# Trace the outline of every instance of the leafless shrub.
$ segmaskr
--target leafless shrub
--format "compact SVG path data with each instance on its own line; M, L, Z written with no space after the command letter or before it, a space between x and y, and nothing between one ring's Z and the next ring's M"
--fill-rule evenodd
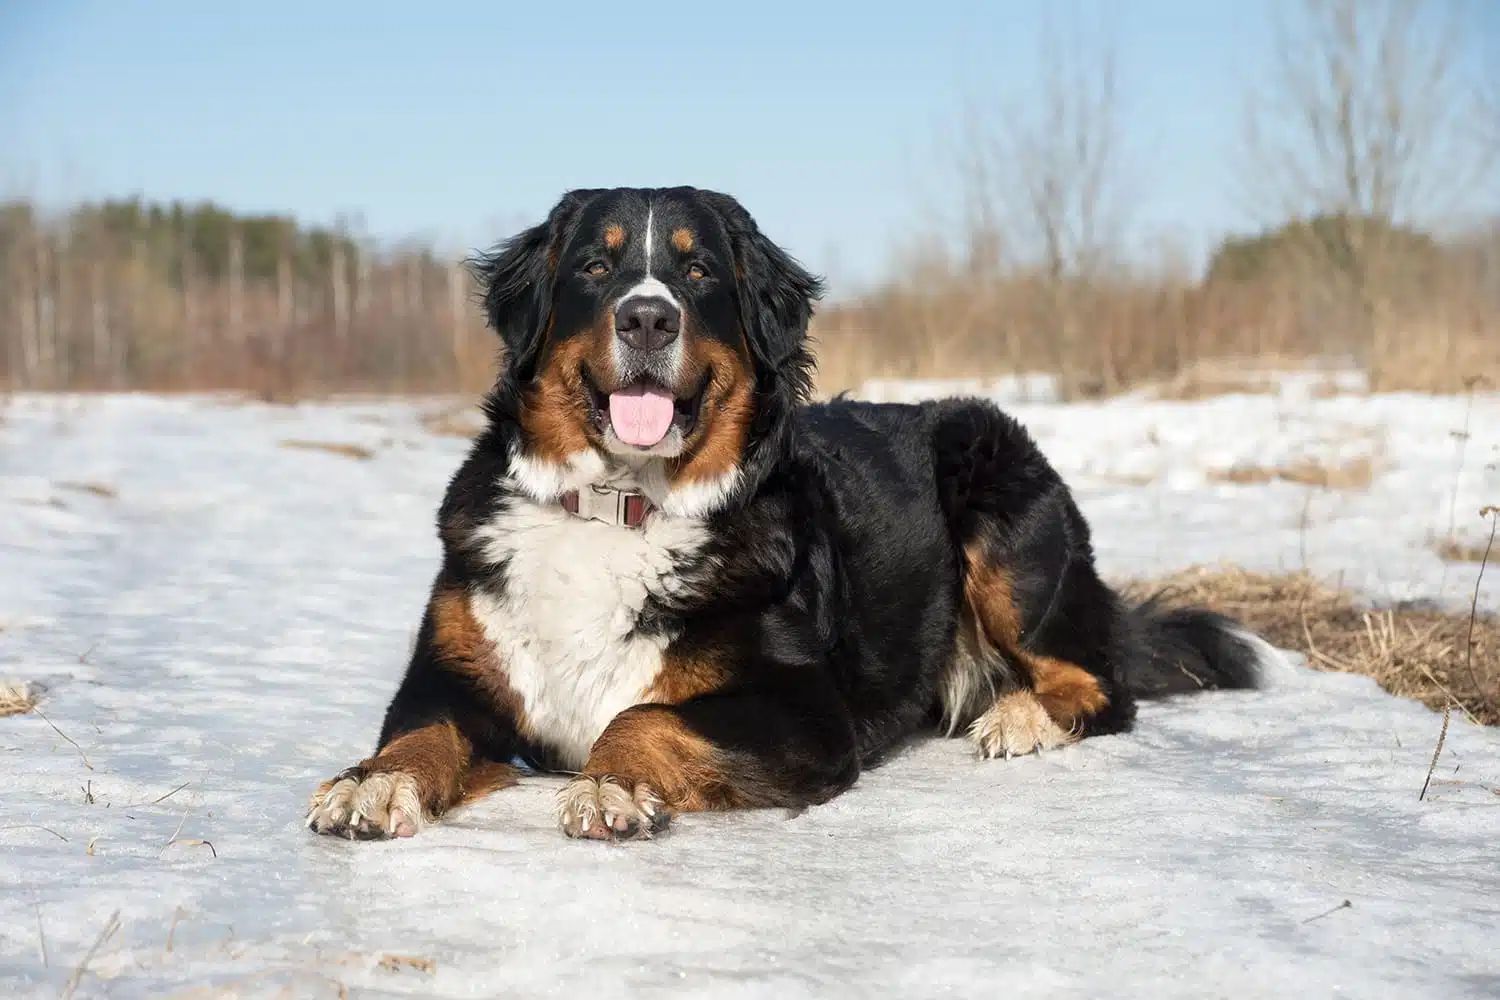
M1496 161L1491 151L1471 137L1476 108L1467 92L1457 55L1461 24L1456 6L1443 0L1304 0L1273 6L1277 61L1272 71L1251 86L1241 164L1250 204L1272 226L1289 218L1310 223L1287 229L1289 261L1307 295L1341 320L1351 337L1346 349L1368 366L1376 389L1404 380L1403 363L1431 354L1431 344L1409 353L1410 328L1403 301L1423 297L1419 283L1429 269L1425 246L1413 227L1438 228L1475 211L1474 190Z

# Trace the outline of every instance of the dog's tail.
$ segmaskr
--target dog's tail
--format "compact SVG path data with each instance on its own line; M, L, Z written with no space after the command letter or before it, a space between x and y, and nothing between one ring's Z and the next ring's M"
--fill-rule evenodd
M1290 669L1290 664L1279 650L1234 618L1201 608L1163 608L1158 594L1126 610L1126 626L1130 633L1132 654L1126 661L1123 679L1128 690L1138 698L1147 699L1219 689L1247 689L1268 687Z

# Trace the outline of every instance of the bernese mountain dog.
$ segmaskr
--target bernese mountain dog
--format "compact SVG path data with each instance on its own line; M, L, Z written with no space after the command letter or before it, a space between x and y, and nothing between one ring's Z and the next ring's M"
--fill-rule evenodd
M436 519L443 553L408 667L385 716L374 754L319 786L305 818L312 831L359 840L411 836L456 806L512 784L524 770L570 776L557 795L557 821L566 836L614 841L656 836L678 812L815 805L838 795L910 737L926 732L965 736L982 758L1012 757L1130 728L1137 698L1254 685L1273 648L1231 619L1203 610L1127 604L1097 575L1088 527L1065 484L1021 425L988 401L958 398L904 406L846 400L812 404L808 323L822 283L770 240L732 196L686 188L572 190L538 224L472 261L489 323L503 342L502 372L483 404L488 424L451 480Z

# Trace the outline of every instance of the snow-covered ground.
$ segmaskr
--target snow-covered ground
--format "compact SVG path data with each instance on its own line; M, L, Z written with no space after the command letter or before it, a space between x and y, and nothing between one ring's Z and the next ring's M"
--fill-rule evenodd
M422 430L423 404L369 402L280 408L208 399L17 397L0 415L0 677L45 684L43 714L0 719L0 996L59 997L93 948L74 996L602 996L1496 997L1500 982L1500 735L1454 719L1431 792L1418 803L1440 718L1359 678L1298 669L1275 689L1146 706L1135 732L1011 762L977 762L960 741L922 743L830 804L803 812L686 817L661 841L618 846L566 841L551 823L552 780L533 777L407 842L365 844L314 837L300 823L312 785L368 752L436 568L435 505L467 442ZM1475 567L1440 562L1427 543L1447 531L1451 505L1463 535L1480 539L1479 505L1500 502L1500 396L1476 397L1459 461L1465 402L1412 396L1311 398L1286 395L1173 404L1127 399L1093 405L1014 405L1079 492L1107 575L1118 578L1225 560L1263 569L1308 567L1380 599L1427 598L1466 607ZM1370 489L1339 492L1283 483L1228 485L1213 470L1365 456L1376 461ZM366 445L371 460L280 446L284 438ZM1481 599L1500 607L1500 571Z

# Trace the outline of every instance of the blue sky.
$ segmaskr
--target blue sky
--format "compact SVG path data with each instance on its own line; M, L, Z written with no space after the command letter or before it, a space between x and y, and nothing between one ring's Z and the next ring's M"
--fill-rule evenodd
M315 222L357 212L377 237L421 236L461 250L489 242L540 216L568 186L692 183L735 193L776 239L841 286L876 277L952 195L941 136L955 123L964 94L1023 100L1036 74L1041 2L799 3L771 0L754 3L343 3L24 0L0 5L0 189L53 202L139 192L154 198L214 199L240 209L290 211ZM1243 86L1268 59L1269 33L1260 3L1133 0L1115 6L1131 218L1141 233L1168 233L1199 253L1227 228L1244 226L1230 169ZM1110 6L1083 2L1084 13Z

